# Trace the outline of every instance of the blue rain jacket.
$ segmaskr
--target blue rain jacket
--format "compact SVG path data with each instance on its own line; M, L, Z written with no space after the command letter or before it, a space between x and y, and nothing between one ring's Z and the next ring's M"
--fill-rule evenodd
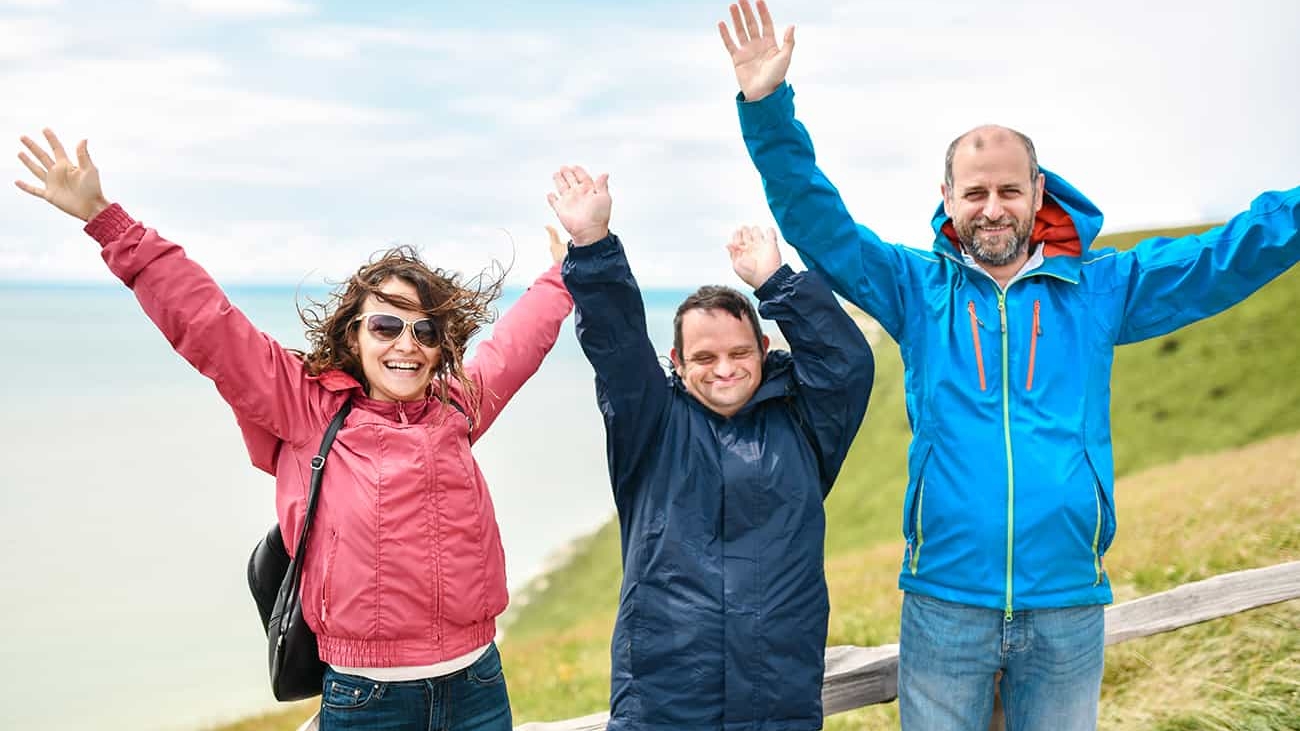
M623 580L612 646L611 731L808 731L822 727L821 692L829 607L823 564L824 501L865 413L875 365L862 333L817 274L781 268L756 292L762 317L775 320L793 350L768 352L759 388L749 402L731 418L723 418L694 399L676 375L665 376L647 333L642 299L619 240L613 236L587 247L571 247L561 272L574 301L576 335L596 372L597 400L606 424L608 466L621 529Z
M1070 215L1083 250L1049 256L1002 290L984 271L969 265L941 229L947 218L940 204L932 222L936 237L931 252L885 242L851 218L839 194L816 165L811 139L794 116L793 91L784 83L774 94L752 103L737 102L745 142L764 183L768 201L783 234L811 268L825 274L835 291L873 316L899 344L905 367L906 405L913 433L903 518L906 547L899 584L903 590L970 605L1012 610L1110 603L1112 596L1102 559L1116 532L1109 409L1113 347L1165 334L1232 306L1300 260L1300 189L1263 194L1225 225L1194 236L1149 239L1126 251L1088 249L1102 226L1102 213L1061 177L1045 170L1047 196Z

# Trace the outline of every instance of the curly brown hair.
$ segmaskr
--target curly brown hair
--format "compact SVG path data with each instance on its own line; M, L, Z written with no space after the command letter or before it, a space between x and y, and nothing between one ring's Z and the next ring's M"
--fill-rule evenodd
M299 311L311 350L302 356L308 372L314 376L335 368L351 375L369 392L362 365L352 346L355 341L355 320L369 295L396 307L418 311L438 323L440 360L432 376L439 386L439 398L445 402L449 399L447 379L453 378L460 382L466 395L473 403L474 386L464 371L464 353L470 339L485 325L495 321L496 313L492 304L501 294L505 271L498 263L467 281L457 273L426 265L412 246L403 245L377 253L353 275L334 290L323 303L312 301ZM381 286L394 276L412 285L418 294L419 302L381 292Z

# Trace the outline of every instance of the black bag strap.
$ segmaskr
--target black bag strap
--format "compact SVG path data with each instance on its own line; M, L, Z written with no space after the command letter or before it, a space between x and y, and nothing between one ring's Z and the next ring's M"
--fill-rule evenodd
M300 583L305 548L312 526L327 456L338 432L341 428L346 417L352 409L352 403L350 397L340 408L328 426L323 436L317 455L312 458L311 467L310 489L303 527L292 560L292 594L296 594ZM286 621L292 613L285 612L284 617Z

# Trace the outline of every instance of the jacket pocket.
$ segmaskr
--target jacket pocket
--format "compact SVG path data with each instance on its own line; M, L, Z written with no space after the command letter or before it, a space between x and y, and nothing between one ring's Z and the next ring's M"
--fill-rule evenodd
M970 318L973 346L975 355L979 385L981 391L985 391L987 386L985 369L982 354L982 350L980 336L980 330L984 326L977 316L974 300L968 301L968 310Z
M330 586L332 571L337 557L338 541L338 531L331 529L330 542L325 554L321 583L321 594L320 621L323 628L327 626L330 595Z
M904 533L907 543L905 561L905 567L911 574L916 575L918 571L921 552L924 542L923 519L923 510L925 483L925 469L933 448L927 444L919 460L905 498L904 523Z
M1108 497L1101 480L1089 455L1088 464L1093 476L1094 497L1096 505L1096 519L1092 543L1092 553L1094 565L1094 585L1100 585L1105 577L1105 571L1103 558L1113 539L1116 526L1116 521L1113 505Z

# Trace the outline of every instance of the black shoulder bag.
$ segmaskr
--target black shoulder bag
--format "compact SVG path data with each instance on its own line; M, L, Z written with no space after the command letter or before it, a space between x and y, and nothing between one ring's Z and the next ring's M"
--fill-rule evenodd
M342 406L326 429L317 455L313 459L309 494L302 531L292 561L287 553L279 525L275 525L255 547L250 557L247 570L249 585L263 625L267 632L269 669L273 695L280 701L300 700L321 694L325 664L319 658L316 637L302 616L300 591L303 559L315 512L327 454L352 405L349 399Z

